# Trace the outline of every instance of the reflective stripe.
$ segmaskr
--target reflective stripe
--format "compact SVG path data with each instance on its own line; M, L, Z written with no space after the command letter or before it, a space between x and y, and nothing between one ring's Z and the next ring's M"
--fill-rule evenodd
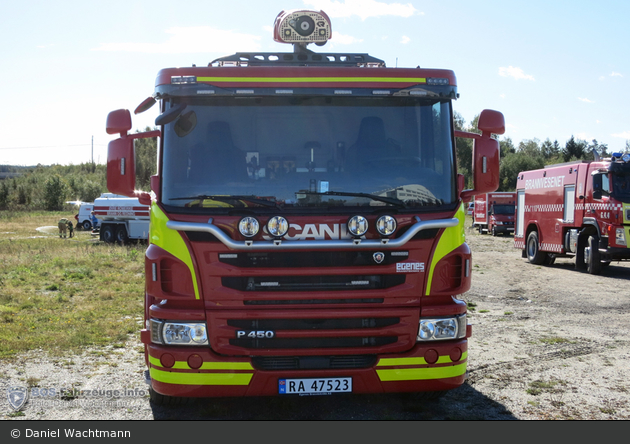
M448 254L460 246L465 243L465 232L464 228L465 224L465 213L464 206L462 203L454 216L459 220L459 224L453 227L446 228L440 237L437 244L430 264L425 295L429 295L431 290L433 274L436 266L439 261Z
M197 82L217 82L240 83L333 83L337 82L358 83L426 83L426 78L406 78L384 77L197 77Z
M253 368L249 362L204 362L200 368L202 370L253 370ZM175 369L191 369L187 362L183 361L176 361L172 368ZM149 356L149 361L153 366L163 367L159 359L153 356Z
M465 374L467 363L463 363L455 366L440 367L420 368L388 369L384 370L377 370L377 373L381 381L393 381L438 379L456 377Z
M150 375L153 380L164 383L183 385L249 385L249 384L254 373L193 373L171 372L150 368Z
M377 364L377 367L390 366L407 366L428 365L425 359L421 357L413 357L411 358L381 358ZM450 359L450 356L440 356L436 364L450 363L455 362ZM467 351L462 354L462 356L458 362L462 361L467 359Z
M191 254L181 235L177 232L166 227L166 223L169 219L155 203L151 207L150 242L168 252L183 262L190 270L196 300L200 298L195 269L193 265Z

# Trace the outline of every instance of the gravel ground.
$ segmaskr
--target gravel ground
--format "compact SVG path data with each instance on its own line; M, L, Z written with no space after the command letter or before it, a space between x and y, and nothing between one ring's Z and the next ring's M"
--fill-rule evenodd
M0 383L4 394L12 386L31 386L30 399L18 413L11 408L5 394L0 404L1 418L13 420L142 420L165 419L274 420L452 419L498 420L578 419L595 420L630 418L629 368L630 340L628 323L630 263L612 263L598 277L575 271L571 259L558 259L552 267L530 265L513 246L512 237L481 235L467 228L468 241L473 251L473 287L463 297L469 304L473 333L469 347L469 378L463 386L448 393L438 401L419 402L395 395L281 398L194 400L184 406L172 408L154 406L149 402L145 377L144 358L138 336L131 337L125 348L92 349L75 356L53 357L42 351L32 351L12 361L0 363Z

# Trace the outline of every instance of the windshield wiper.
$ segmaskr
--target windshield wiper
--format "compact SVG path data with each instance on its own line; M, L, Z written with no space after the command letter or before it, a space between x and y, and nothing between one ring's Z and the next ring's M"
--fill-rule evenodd
M277 203L265 199L261 199L254 196L234 195L202 195L204 194L195 196L171 198L168 200L197 200L197 199L201 201L206 200L214 200L228 203L231 201L245 201L251 203L258 204L263 206L279 208L278 207Z
M407 208L406 203L400 199L376 195L368 193L350 192L339 192L335 191L321 192L301 191L295 194L323 195L339 196L360 197L369 198L373 200L382 202L401 207Z

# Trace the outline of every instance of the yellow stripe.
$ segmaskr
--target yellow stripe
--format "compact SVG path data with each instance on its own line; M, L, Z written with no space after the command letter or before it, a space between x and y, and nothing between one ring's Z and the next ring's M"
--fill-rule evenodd
M462 204L455 215L456 218L459 219L459 224L453 227L446 228L442 234L436 246L430 266L427 282L426 295L430 294L432 282L433 274L436 266L439 261L448 254L460 246L465 242L465 232L464 228L465 224L465 216L464 205Z
M253 368L249 362L204 362L200 368L202 370L253 370ZM172 368L177 369L191 369L187 362L183 361L176 361ZM163 367L159 359L149 355L149 361L152 365L156 366Z
M377 373L381 381L393 381L416 380L438 379L456 377L465 374L466 370L466 362L458 365L445 367L417 368L395 369L377 370Z
M347 83L356 82L364 83L368 82L372 83L376 82L383 83L426 83L426 78L403 78L381 77L197 77L197 82L224 82L241 83L245 82L266 83L312 83L310 82L324 83L347 82Z
M377 364L377 367L390 366L407 366L428 365L425 359L421 357L414 357L412 358L381 358ZM450 356L440 356L437 362L439 364L446 363L450 363L455 362L450 359ZM460 361L467 360L467 351L462 354Z
M152 243L168 252L186 264L191 274L195 296L196 299L200 299L199 291L197 282L196 273L193 264L191 254L183 239L179 233L166 227L166 223L168 218L154 202L151 209L150 239Z
M249 385L249 384L254 373L192 373L170 372L150 368L150 375L153 380L164 383L183 385Z

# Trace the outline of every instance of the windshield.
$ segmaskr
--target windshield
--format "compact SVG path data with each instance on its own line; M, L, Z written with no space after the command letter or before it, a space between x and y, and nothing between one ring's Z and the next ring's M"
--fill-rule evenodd
M515 211L515 205L494 205L493 208L493 212L494 214L507 215L514 215Z
M616 172L611 174L612 182L612 196L621 202L630 203L630 172ZM604 175L603 177L605 178L603 186L603 191L608 192L609 188L607 177Z
M456 202L456 195L450 101L431 101L407 97L289 97L217 97L188 100L178 119L165 125L162 161L162 202L170 208L196 208L211 212L237 208L278 209L315 207L342 208L362 206L413 208L448 205Z

